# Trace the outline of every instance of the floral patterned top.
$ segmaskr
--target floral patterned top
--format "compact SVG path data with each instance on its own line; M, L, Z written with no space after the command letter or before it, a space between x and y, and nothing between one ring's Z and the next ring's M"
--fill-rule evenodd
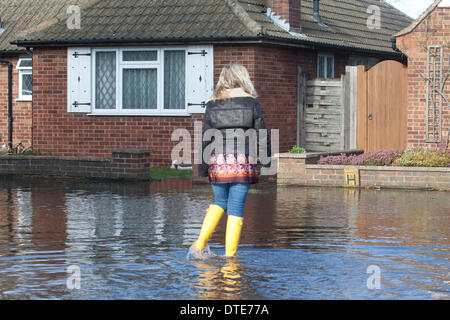
M258 173L258 168L255 160L251 156L243 154L213 154L211 156L208 171L208 175L210 183L234 183L238 182L243 183L250 183L252 184L257 183L259 178Z

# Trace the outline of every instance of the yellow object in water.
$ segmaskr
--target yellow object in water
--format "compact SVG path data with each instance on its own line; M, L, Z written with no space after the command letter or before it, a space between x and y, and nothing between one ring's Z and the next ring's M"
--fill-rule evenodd
M243 218L235 216L229 215L227 222L226 237L225 246L226 256L230 257L234 256L237 250L239 243L239 241L243 224Z
M222 216L225 211L220 207L216 205L211 205L207 211L198 239L194 244L194 246L196 249L201 251L205 249L209 239L217 226Z

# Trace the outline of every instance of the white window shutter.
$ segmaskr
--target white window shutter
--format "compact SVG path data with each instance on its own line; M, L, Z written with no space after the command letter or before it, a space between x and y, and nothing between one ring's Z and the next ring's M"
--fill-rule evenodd
M214 86L214 70L213 47L212 45L196 45L194 46L189 46L187 52L187 72L186 76L187 90L186 100L187 106L188 113L204 113L206 104L213 94Z
M92 104L91 91L91 48L68 48L68 65L67 80L68 94L67 98L68 104L68 112L90 113Z

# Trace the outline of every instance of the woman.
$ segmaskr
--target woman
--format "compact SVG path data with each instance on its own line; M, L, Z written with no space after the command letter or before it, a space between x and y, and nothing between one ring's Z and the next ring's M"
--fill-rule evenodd
M243 222L245 201L251 184L257 183L259 174L256 160L257 156L255 151L257 142L267 147L267 156L270 156L270 147L268 134L259 135L260 129L266 129L262 113L259 104L256 99L257 95L246 68L239 64L227 64L222 70L213 96L207 104L204 118L202 152L203 163L199 167L199 175L204 177L208 176L214 193L214 202L207 211L198 240L192 245L191 252L195 256L200 256L206 247L208 241L224 213L228 215L225 246L226 256L234 256L237 250ZM212 134L207 134L211 128L215 138L210 140L204 138ZM204 150L208 148L214 151L209 154ZM253 128L256 135L248 134ZM256 136L256 140L251 138Z

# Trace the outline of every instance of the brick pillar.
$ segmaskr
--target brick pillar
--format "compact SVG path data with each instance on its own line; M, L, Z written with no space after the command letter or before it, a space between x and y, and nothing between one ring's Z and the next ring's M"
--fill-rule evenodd
M290 31L299 32L301 31L301 0L267 0L267 7L271 9L275 14L275 15L279 16L288 23L290 27Z
M113 149L109 151L112 153L112 173L113 178L116 178L130 180L149 180L150 158L151 149L127 148L122 148L118 149Z

